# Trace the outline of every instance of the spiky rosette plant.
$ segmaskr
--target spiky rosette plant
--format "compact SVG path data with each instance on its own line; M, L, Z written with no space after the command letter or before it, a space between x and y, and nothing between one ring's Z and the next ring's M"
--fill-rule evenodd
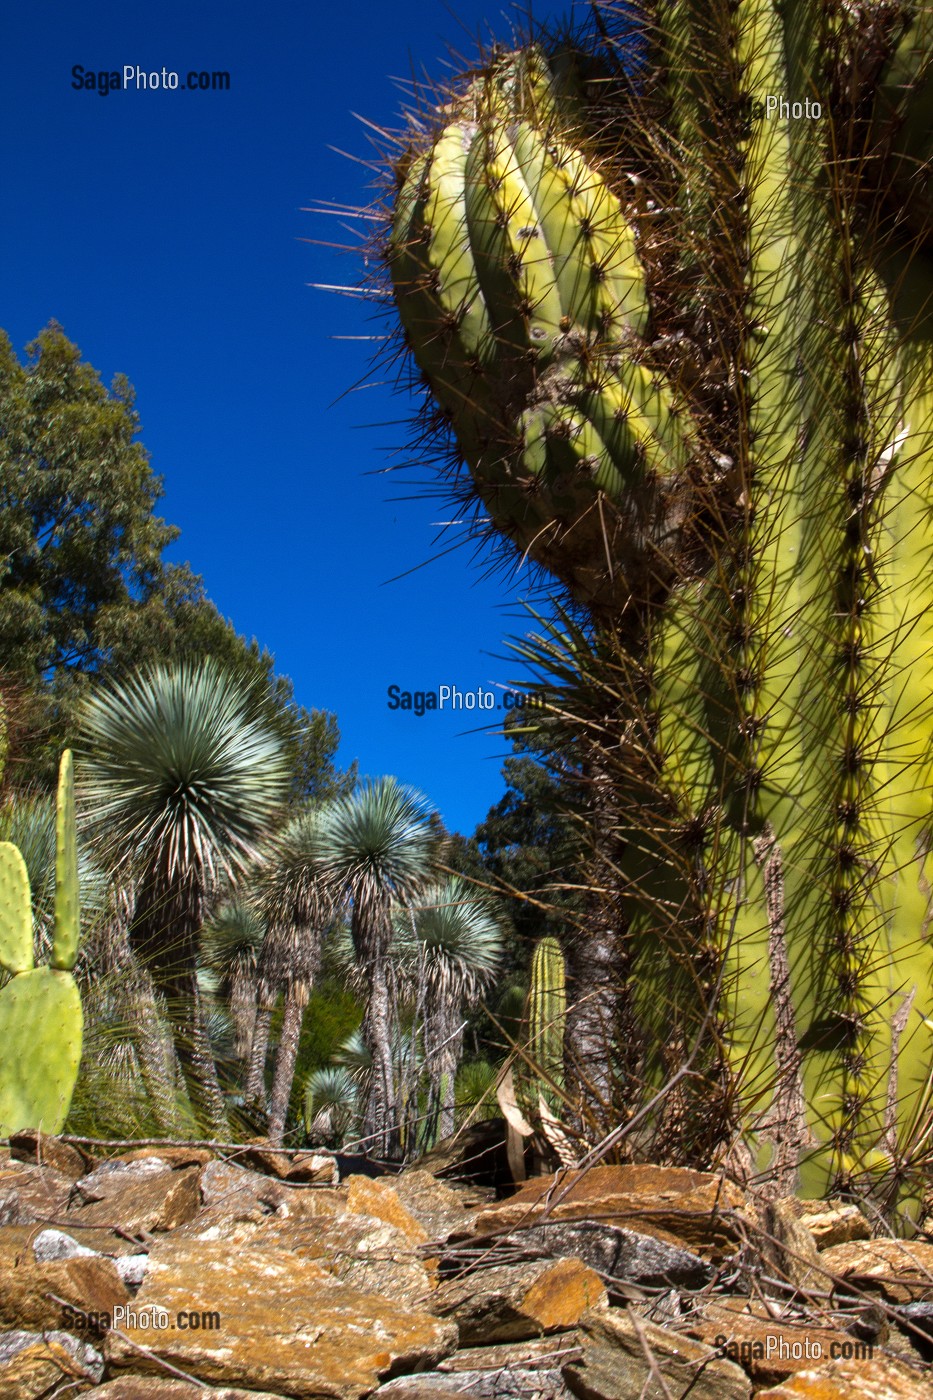
M631 1002L640 1035L640 1081L649 1097L673 1077L680 1087L668 1126L686 1160L740 1135L733 1163L769 1176L772 1189L812 1192L861 1183L903 1198L916 1184L933 1055L928 877L933 741L933 288L930 183L931 5L766 0L640 0L635 10L597 6L600 24L560 52L544 43L489 59L410 132L400 161L386 259L405 340L473 494L497 530L559 579L613 643L611 777L614 818Z

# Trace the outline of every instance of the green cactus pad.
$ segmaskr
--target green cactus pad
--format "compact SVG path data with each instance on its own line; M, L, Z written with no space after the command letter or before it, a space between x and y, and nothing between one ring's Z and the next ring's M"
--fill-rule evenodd
M14 974L28 972L34 966L30 886L25 863L19 850L13 843L0 843L0 963L9 972Z
M80 927L78 874L73 767L73 758L70 750L66 750L61 758L56 809L56 870L54 936L51 962L53 967L67 971L73 969L77 956Z
M3 1047L3 1071L0 1077L0 1138L30 1127L54 1134L61 1131L67 1118L81 1054L83 1017L78 989L70 973L41 968L18 974L0 993L0 1043Z

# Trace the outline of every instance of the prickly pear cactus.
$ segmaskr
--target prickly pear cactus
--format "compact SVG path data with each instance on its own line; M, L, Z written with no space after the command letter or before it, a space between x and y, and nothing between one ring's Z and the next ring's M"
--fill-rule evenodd
M25 1128L36 1128L52 1133L61 1131L69 1109L81 1055L83 1017L79 993L72 972L77 955L79 934L78 879L72 754L67 750L61 759L56 810L56 879L54 929L51 966L35 967L31 895L25 863L16 845L0 842L0 963L11 978L0 990L0 1043L4 1051L0 1071L0 1138Z
M687 1064L669 1121L673 1154L698 1162L719 1148L782 1191L864 1186L890 1202L911 1197L922 1165L933 1060L929 872L933 797L933 268L930 185L933 7L826 0L662 0L617 9L630 28L611 33L612 4L569 59L541 46L494 58L442 104L431 136L415 135L401 163L386 260L406 341L434 405L434 423L451 435L478 504L498 530L560 579L616 647L604 771L612 777L631 1004L641 1037L638 1084L646 1099Z

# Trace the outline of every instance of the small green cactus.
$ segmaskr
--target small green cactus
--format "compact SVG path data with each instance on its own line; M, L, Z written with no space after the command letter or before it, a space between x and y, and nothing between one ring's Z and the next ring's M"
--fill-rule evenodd
M532 961L531 984L528 1000L528 1054L533 1064L539 1069L543 1082L542 1093L547 1101L555 1100L563 1084L563 1049L566 1014L565 966L563 954L556 939L549 936L541 939L536 945Z
M78 878L72 753L66 750L61 759L56 808L56 878L54 932L51 966L34 967L31 893L25 863L19 849L10 842L0 843L0 964L11 977L0 993L0 1044L4 1049L0 1068L0 1137L30 1127L53 1133L61 1131L69 1110L81 1056L83 1015L79 993L72 972L77 955L79 934Z

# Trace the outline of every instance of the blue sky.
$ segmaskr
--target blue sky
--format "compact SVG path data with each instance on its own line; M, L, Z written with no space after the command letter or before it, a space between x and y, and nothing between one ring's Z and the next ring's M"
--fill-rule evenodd
M189 560L224 616L272 650L303 704L336 711L343 736L340 758L372 774L391 772L423 790L451 828L469 831L500 795L504 740L478 732L475 714L390 712L386 689L493 688L521 676L507 656L506 638L524 630L529 578L518 572L485 576L465 547L417 569L446 546L433 523L449 516L438 501L391 499L411 493L413 478L384 471L401 460L411 402L384 384L347 392L369 379L367 342L334 338L378 333L372 307L309 288L308 283L352 283L358 272L351 257L300 240L344 238L337 220L302 212L320 202L367 203L372 172L330 148L368 159L372 152L355 113L394 126L403 96L393 83L421 67L443 76L449 44L472 57L477 35L507 37L518 12L489 0L458 0L456 17L438 0L316 5L83 3L32 2L6 8L0 24L0 100L5 143L0 230L0 320L19 352L54 317L106 381L122 370L136 387L143 441L166 485L160 512L183 531L172 557ZM72 87L74 65L96 74L138 65L143 71L228 71L230 91L89 91ZM567 14L569 2L535 7L540 20Z

